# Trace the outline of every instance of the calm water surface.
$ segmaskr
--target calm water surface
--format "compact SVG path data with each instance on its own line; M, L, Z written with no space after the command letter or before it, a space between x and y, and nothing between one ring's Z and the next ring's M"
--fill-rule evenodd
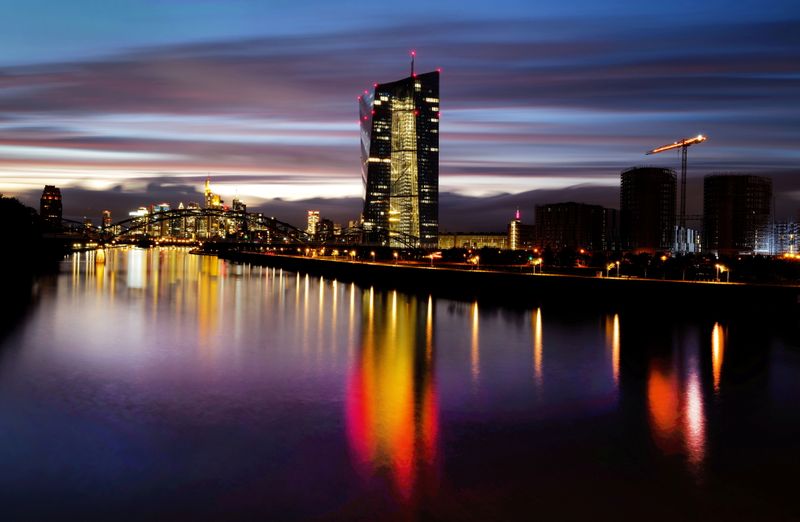
M236 265L174 249L119 249L111 252L105 265L95 265L93 254L78 254L64 261L60 275L40 282L35 299L18 325L0 337L0 519L54 519L307 520L616 520L790 520L800 517L797 473L800 456L800 351L793 322L719 318L687 321L666 316L632 315L546 309L506 309L408 294L267 268Z

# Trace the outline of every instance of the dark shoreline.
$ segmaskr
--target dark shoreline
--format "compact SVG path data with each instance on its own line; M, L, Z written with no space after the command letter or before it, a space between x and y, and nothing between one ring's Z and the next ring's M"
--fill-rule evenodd
M570 308L595 308L681 315L743 314L748 315L797 315L800 311L800 286L678 281L649 279L628 279L547 274L539 275L483 270L470 270L349 261L245 252L223 252L219 257L230 261L285 269L383 288L464 300L480 300L504 305L547 306Z

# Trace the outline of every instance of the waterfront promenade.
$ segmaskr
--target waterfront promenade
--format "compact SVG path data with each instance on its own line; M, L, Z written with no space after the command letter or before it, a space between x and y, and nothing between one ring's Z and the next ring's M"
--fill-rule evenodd
M354 261L330 258L291 256L250 252L227 252L219 255L222 259L301 272L367 285L397 288L405 291L461 299L479 299L502 304L543 305L574 307L606 307L680 314L744 313L749 314L769 313L794 314L800 311L800 286L686 281L635 278L595 277L555 274L514 273L489 269L438 267L387 262Z

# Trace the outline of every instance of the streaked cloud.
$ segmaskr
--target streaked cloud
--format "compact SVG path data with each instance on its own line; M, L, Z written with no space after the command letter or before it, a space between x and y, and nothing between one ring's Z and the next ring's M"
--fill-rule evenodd
M400 13L382 19L363 15L304 25L291 18L303 8L286 4L268 11L231 1L239 16L226 11L221 20L240 20L248 12L270 17L262 31L249 20L236 27L214 28L210 6L165 6L170 17L194 9L195 31L182 27L175 36L160 31L151 38L89 32L89 37L113 43L103 55L74 48L60 60L48 62L31 51L29 63L0 58L0 115L0 192L19 193L52 182L82 190L155 191L145 204L171 195L164 185L148 184L153 179L179 179L182 185L198 187L209 174L221 193L258 204L327 198L351 202L361 195L356 95L375 81L388 81L407 74L406 51L415 46L420 70L442 66L441 191L464 197L558 191L578 186L582 195L617 185L620 169L643 163L677 167L676 156L644 157L644 150L700 131L711 138L690 154L691 177L715 171L770 171L790 181L800 159L800 111L795 94L800 91L798 9L767 8L748 1L731 7L719 2L687 3L697 15L686 19L648 15L654 7L621 1L617 10L586 2L581 10L553 7L535 9L524 2L504 2L505 10L461 3L457 19L436 16L452 3L431 6L423 20L411 20ZM162 27L164 22L134 3L124 3L138 27ZM790 209L800 187L781 181L783 208ZM315 3L318 9L332 10L328 3ZM355 204L350 213L354 219L361 209ZM112 27L118 19L105 12Z

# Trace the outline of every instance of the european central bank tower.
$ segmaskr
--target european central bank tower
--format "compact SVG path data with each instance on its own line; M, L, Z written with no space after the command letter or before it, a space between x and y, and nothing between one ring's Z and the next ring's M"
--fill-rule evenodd
M439 147L439 71L422 74L413 74L409 77L392 83L375 84L373 93L359 96L361 129L362 175L365 190L363 218L365 238L367 242L398 247L438 248L438 169Z

